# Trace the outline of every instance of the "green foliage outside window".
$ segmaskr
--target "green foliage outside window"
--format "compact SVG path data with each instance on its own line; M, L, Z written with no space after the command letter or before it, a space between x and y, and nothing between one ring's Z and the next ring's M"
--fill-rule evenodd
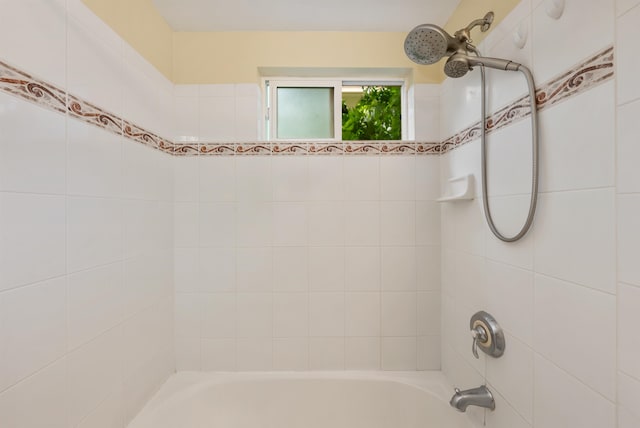
M376 86L363 87L363 95L361 99L354 107L349 108L343 100L342 107L342 140L401 140L401 87L397 86L377 87Z

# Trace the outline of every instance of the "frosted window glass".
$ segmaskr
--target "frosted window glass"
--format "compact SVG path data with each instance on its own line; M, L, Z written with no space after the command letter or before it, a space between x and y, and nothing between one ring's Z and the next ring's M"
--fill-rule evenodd
M333 88L325 87L314 88L310 87L278 87L277 92L277 139L317 139L334 137L334 113L333 109L334 97Z

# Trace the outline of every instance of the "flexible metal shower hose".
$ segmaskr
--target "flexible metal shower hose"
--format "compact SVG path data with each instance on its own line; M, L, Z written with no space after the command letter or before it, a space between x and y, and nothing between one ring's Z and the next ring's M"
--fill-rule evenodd
M486 132L486 111L485 76L485 67L481 65L481 118L481 147L482 181L483 202L485 215L489 228L496 237L502 241L507 242L513 242L522 238L528 231L532 224L537 205L538 187L538 154L539 150L538 137L538 123L535 85L532 74L529 69L524 66L520 65L518 71L522 72L526 78L530 96L531 119L532 155L532 177L531 196L529 210L526 220L520 231L512 237L508 237L502 234L495 226L491 213L489 203L487 179L487 155ZM475 53L479 56L479 52Z

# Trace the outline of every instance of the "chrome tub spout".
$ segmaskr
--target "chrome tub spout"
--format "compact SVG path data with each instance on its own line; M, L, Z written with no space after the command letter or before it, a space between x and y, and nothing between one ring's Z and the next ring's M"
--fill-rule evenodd
M485 384L476 388L475 388L462 391L457 388L455 389L455 393L450 401L450 405L461 412L465 412L467 407L470 405L477 406L494 410L495 408L495 402L493 396Z

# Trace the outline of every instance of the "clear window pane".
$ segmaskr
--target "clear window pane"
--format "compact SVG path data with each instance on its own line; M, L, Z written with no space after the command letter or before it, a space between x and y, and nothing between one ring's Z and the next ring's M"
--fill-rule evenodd
M329 87L277 87L277 139L318 139L334 137L334 114L333 110L334 100L334 89Z
M343 86L342 101L342 140L400 140L402 135L401 124L402 120L401 113L401 86Z

